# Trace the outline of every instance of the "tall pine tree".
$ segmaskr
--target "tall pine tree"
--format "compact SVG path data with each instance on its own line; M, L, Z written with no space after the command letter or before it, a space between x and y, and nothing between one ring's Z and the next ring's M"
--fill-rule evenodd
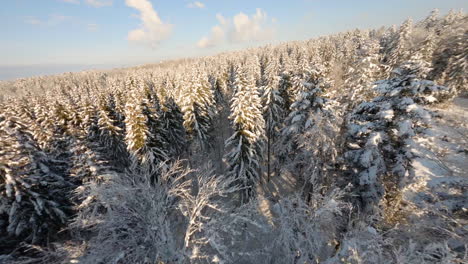
M257 184L260 180L260 168L263 154L264 134L264 120L262 114L261 99L258 91L253 82L253 76L247 76L245 69L242 68L237 70L235 81L235 93L231 103L231 113L230 118L233 124L234 134L226 140L226 147L229 152L224 156L228 165L228 177L234 177L242 188L240 195L240 203L247 203L251 197L255 196L255 189Z

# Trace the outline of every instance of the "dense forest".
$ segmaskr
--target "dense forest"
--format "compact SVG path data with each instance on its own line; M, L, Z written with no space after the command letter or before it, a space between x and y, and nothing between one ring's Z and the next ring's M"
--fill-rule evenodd
M432 189L418 173L425 152L417 148L436 122L443 122L443 114L454 108L453 100L464 100L468 90L468 15L454 10L442 17L435 9L427 18L417 22L408 19L399 26L368 30L356 30L313 39L226 53L207 57L169 61L134 68L73 73L0 82L0 263L466 263L468 252L468 171L455 171L437 155L433 157L442 174L449 170L459 180L444 184L448 191L442 195ZM466 161L468 141L465 133L456 144L460 160ZM466 132L466 118L457 124Z

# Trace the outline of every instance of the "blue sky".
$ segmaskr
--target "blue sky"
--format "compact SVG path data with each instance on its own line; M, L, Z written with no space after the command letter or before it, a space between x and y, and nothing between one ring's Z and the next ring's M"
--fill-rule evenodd
M390 1L366 0L292 0L288 1L246 0L163 0L2 0L0 12L0 80L40 74L46 74L80 70L88 68L108 68L158 62L166 59L210 55L223 51L291 40L301 40L356 28L377 28L384 25L398 24L408 17L418 20L426 16L432 9L437 8L444 14L451 9L468 9L468 0L394 0Z

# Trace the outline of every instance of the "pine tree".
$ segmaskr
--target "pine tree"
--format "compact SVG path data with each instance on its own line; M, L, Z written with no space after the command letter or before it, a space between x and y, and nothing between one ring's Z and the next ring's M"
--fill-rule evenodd
M446 85L452 87L458 91L464 93L468 92L468 34L468 30L465 30L464 34L460 32L449 44L452 50L452 55L448 62L448 66L446 70Z
M197 141L200 147L204 149L210 146L210 138L209 133L212 127L212 121L214 98L206 78L199 72L192 75L185 88L182 100L182 111L184 115L184 126L189 136Z
M128 151L133 158L142 162L145 163L150 159L147 157L147 153L146 144L148 139L149 133L147 126L147 116L143 114L143 111L140 100L134 95L126 102L125 111L125 127L126 131L125 139Z
M275 144L275 141L279 134L279 127L284 115L284 101L280 94L279 87L280 78L278 74L278 65L274 58L271 58L267 65L263 76L262 87L262 92L263 114L266 127L265 126L267 145L267 178L269 182L271 171L271 164L272 148Z
M172 157L176 157L181 155L185 151L187 146L186 137L186 132L182 122L184 122L182 113L179 107L172 98L166 98L162 107L162 110L160 114L161 122L163 122L163 131L165 131L163 136L168 145L168 154Z
M162 117L163 112L160 105L159 99L154 91L151 87L145 86L144 89L145 98L143 98L142 103L142 107L143 113L147 118L147 125L149 133L149 136L147 144L151 149L157 163L166 161L169 157L168 158L169 146L170 142L167 141L167 137L168 131L166 130L165 123Z
M308 82L310 77L312 73L312 69L310 65L309 59L305 51L301 51L298 55L297 62L295 69L293 70L294 74L291 78L291 96L294 98L299 94L303 92L305 88L304 86L304 82Z
M321 108L325 100L321 95L323 91L331 86L331 82L325 75L325 71L324 67L317 63L311 70L311 71L307 78L301 82L301 86L300 90L303 91L297 95L294 102L290 107L290 111L291 111L285 120L285 125L281 130L283 144L280 148L282 149L283 156L293 150L296 146L294 140L290 140L294 135L303 133L304 130L308 128L307 118L310 110L318 107Z
M296 100L291 106L291 112L285 121L285 126L281 131L282 140L278 146L279 150L279 162L282 164L289 164L289 169L301 180L305 183L304 195L307 200L311 199L312 191L321 189L324 182L328 164L333 164L337 155L336 148L338 141L336 138L338 130L338 123L334 108L334 102L323 97L323 91L326 87L321 88L321 82L315 81L315 84L311 83L307 83L308 90L301 93Z
M392 70L396 68L400 64L408 59L410 55L410 38L413 28L413 23L411 19L407 19L400 27L398 31L392 40L390 46L389 52L385 55L384 59L384 63L387 65L388 69L387 75L390 76Z
M154 102L149 102L147 98L141 98L143 91L140 96L136 94L138 87L142 88L141 82L134 90L126 104L125 109L125 140L127 148L132 160L132 168L136 169L139 164L141 169L149 170L149 172L155 172L156 168L158 168L160 162L164 162L168 159L164 144L161 138L159 122ZM130 88L134 85L130 83Z
M0 222L1 244L5 245L17 242L25 241L35 244L43 244L51 233L55 232L65 224L71 212L70 194L73 187L72 183L60 175L57 165L58 161L42 150L30 130L32 126L28 125L27 120L22 121L16 117L3 115L0 120L0 218L6 220Z
M368 40L363 42L357 51L357 57L355 61L349 68L345 76L345 85L349 94L348 96L344 96L347 105L352 109L357 104L367 99L367 100L373 97L372 83L380 78L383 74L383 70L380 63L379 51L380 47L377 41L372 40Z
M413 155L408 147L409 141L425 121L430 118L429 114L421 105L443 101L450 97L450 89L437 85L433 81L419 79L427 69L417 61L412 60L404 63L394 71L395 77L390 79L377 82L376 91L381 95L370 102L361 103L353 112L350 119L347 143L348 151L346 155L355 176L354 182L364 210L371 210L378 205L389 185L402 186L412 175L411 162Z
M427 30L428 31L432 31L439 23L439 10L437 9L433 9L427 17L419 23L417 25Z
M259 93L253 83L253 78L247 75L244 69L239 69L236 74L235 87L235 94L231 103L231 113L230 118L233 124L234 134L226 140L226 148L230 151L224 156L228 165L228 176L235 178L242 188L240 195L240 203L247 203L251 197L255 196L255 189L256 185L260 180L259 170L263 152L264 120L262 114L261 101Z
M466 42L468 34L465 26L466 17L461 13L455 12L452 10L442 19L440 21L436 28L435 32L439 37L438 42L432 54L432 70L428 78L435 80L459 91L466 90L466 84L467 80L466 73L467 61L468 59L466 54L467 46Z
M280 57L280 77L279 90L280 94L284 101L284 108L286 109L287 113L289 113L291 104L294 99L293 95L290 91L292 86L292 63L289 57L286 53L282 53Z

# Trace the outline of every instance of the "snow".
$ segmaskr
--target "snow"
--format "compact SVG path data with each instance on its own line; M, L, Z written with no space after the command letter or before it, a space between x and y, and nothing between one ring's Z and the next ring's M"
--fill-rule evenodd
M468 147L468 125L465 120L468 115L468 98L456 98L454 102L445 108L433 108L441 117L431 119L428 129L421 136L417 136L411 146L411 150L418 157L413 160L412 165L415 171L415 175L414 182L405 189L404 196L419 205L425 207L446 208L449 210L467 210L468 206L468 157L467 153ZM427 197L432 197L429 202Z
M412 122L409 120L405 120L405 121L398 123L399 129L398 127L398 132L399 136L405 136L403 135L413 136L414 134L412 127Z
M376 146L380 143L381 143L383 139L382 134L381 132L375 132L370 135L368 140L366 144L367 147Z
M387 109L389 110L385 110L378 113L378 116L383 119L387 120L391 120L394 116L394 111L391 109Z

